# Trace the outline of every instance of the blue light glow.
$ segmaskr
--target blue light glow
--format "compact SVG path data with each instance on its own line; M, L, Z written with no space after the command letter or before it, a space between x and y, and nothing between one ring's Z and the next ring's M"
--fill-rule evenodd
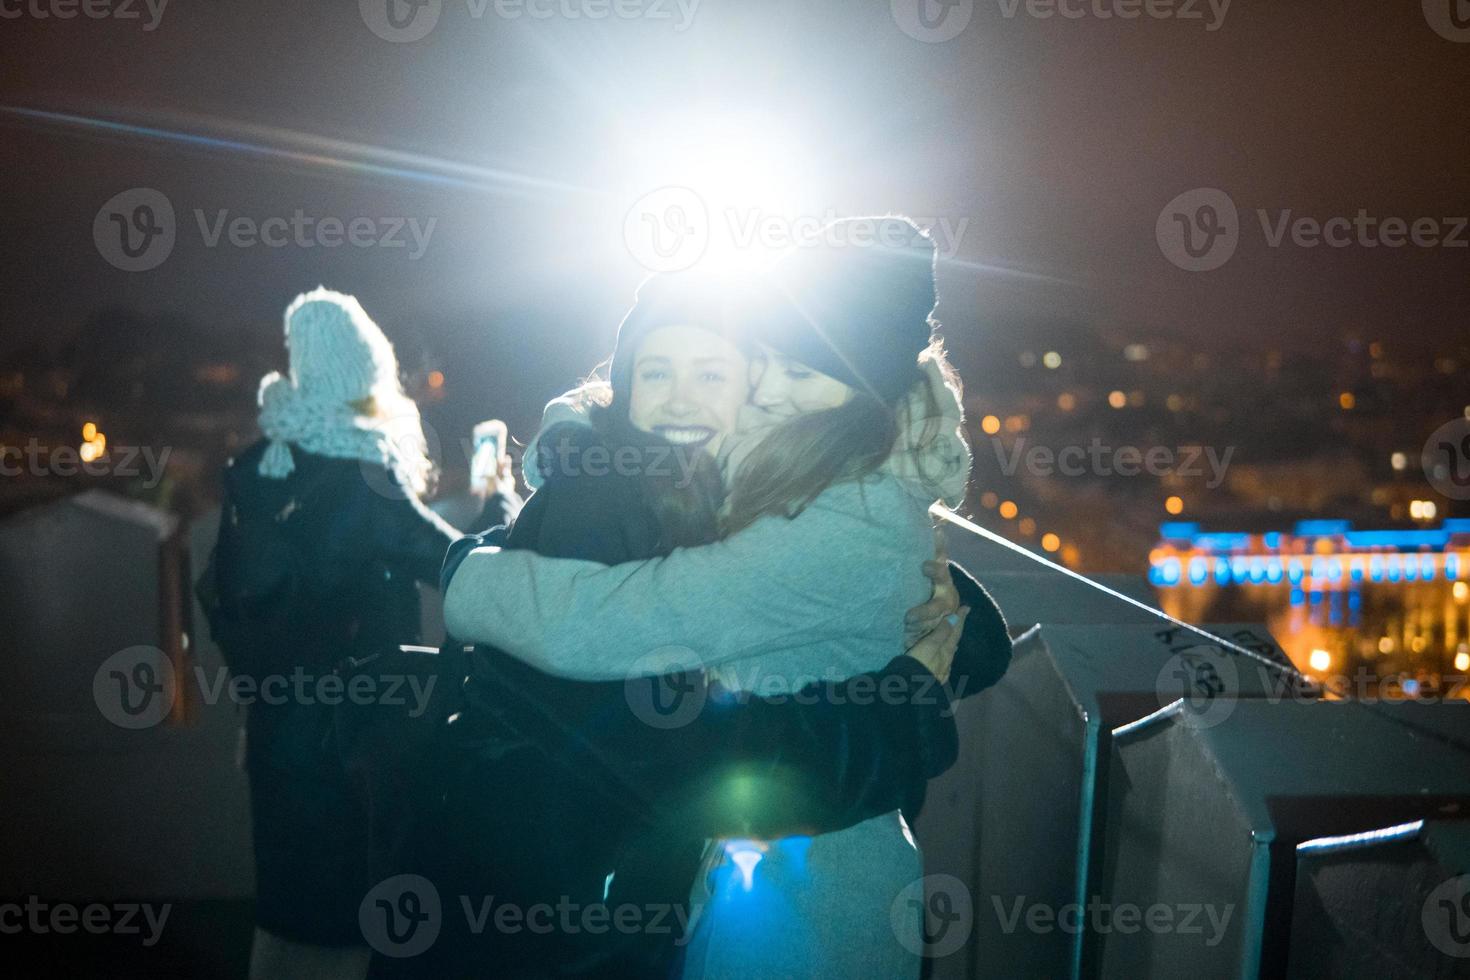
M1328 554L1279 554L1279 548L1293 549L1290 537L1279 531L1263 532L1259 537L1243 532L1202 532L1197 522L1165 522L1159 526L1167 546L1188 542L1195 554L1152 561L1147 577L1156 586L1175 586L1186 580L1190 585L1277 584L1286 581L1299 590L1309 585L1334 587L1365 582L1429 582L1437 580L1442 569L1447 580L1459 580L1463 569L1459 554L1446 550L1452 536L1458 536L1456 546L1463 547L1465 535L1470 535L1470 519L1447 519L1439 529L1353 531L1350 521L1325 519L1296 522L1294 537L1312 539L1337 538ZM1265 544L1266 553L1254 553L1257 543ZM1342 547L1363 550L1356 554L1336 550Z
M1416 549L1421 547L1442 548L1448 543L1450 534L1442 530L1393 530L1353 531L1346 534L1347 543L1353 548L1392 547L1404 549Z
M1180 581L1181 571L1181 562L1176 558L1168 558L1160 566L1161 583L1167 586L1174 586Z
M1340 535L1349 532L1352 523L1347 520L1325 519L1311 519L1298 521L1295 526L1294 535L1302 537L1327 536Z
M1250 534L1234 532L1232 533L1195 533L1192 538L1192 543L1195 547L1211 551L1232 551L1249 548L1250 542Z

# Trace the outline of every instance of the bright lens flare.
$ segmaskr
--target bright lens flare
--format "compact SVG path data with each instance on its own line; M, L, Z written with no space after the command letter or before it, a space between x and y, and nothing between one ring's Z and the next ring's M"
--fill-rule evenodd
M681 122L667 124L663 135L639 131L626 150L631 164L627 183L637 201L632 206L630 237L645 228L652 252L661 253L676 241L689 250L680 263L739 274L760 269L805 236L814 235L822 222L822 216L801 211L801 185L807 165L797 143L786 137L772 121L758 116L705 112ZM654 254L652 264L640 255L640 263L657 267L667 256Z

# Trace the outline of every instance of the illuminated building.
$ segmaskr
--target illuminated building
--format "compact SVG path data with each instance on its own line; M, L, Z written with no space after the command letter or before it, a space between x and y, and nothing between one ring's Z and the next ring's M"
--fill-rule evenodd
M1166 522L1149 557L1149 577L1166 611L1192 621L1241 618L1264 620L1298 667L1317 674L1362 672L1368 689L1390 680L1410 696L1438 691L1463 698L1470 685L1450 682L1470 664L1470 519L1446 519L1439 527L1402 530L1358 530L1345 520L1302 520L1289 532L1205 532L1194 522Z

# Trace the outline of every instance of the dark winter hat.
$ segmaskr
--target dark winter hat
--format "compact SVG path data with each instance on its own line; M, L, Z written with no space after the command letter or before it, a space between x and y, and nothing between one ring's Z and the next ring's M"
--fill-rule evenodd
M692 270L655 274L644 280L636 292L634 304L620 324L610 368L610 381L615 401L625 401L631 389L633 364L639 344L652 331L662 327L678 325L697 326L718 333L738 345L743 345L743 328L749 317L744 311L751 301L748 284L738 279Z
M753 319L751 337L800 362L892 404L923 378L916 358L930 344L932 328L930 317L937 301L934 273L936 249L929 235L906 217L845 218L825 226L816 242L795 249L778 263L772 275L776 308Z

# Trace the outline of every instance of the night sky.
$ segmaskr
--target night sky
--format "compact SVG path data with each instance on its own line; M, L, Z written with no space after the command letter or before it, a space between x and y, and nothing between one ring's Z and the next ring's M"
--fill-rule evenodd
M1199 3L1200 20L1039 16L1000 0L978 1L962 34L938 44L908 36L887 3L699 2L685 31L674 3L667 19L474 18L467 0L445 0L437 26L421 41L389 44L369 30L357 3L172 1L152 32L144 5L137 19L39 19L15 1L5 5L2 103L262 144L310 146L285 134L340 140L518 175L471 189L6 115L0 119L0 162L5 178L2 351L61 338L103 306L180 315L208 330L274 330L291 295L320 283L356 293L402 347L446 369L451 386L486 385L484 410L525 424L539 404L607 353L621 312L643 272L622 244L622 219L633 199L650 189L630 147L649 146L672 124L732 112L759 114L799 147L803 212L898 212L965 223L956 258L940 267L941 315L959 365L983 384L988 355L1010 331L1046 329L1175 338L1226 351L1320 349L1351 334L1429 352L1462 340L1470 283L1470 248L1269 247L1255 209L1312 217L1356 216L1446 219L1470 214L1469 45L1441 38L1417 3L1235 2L1212 32L1217 13ZM204 248L192 212L288 216L298 207L312 215L435 218L433 237L419 260L400 249ZM178 211L178 242L168 260L150 272L122 273L101 258L91 230L102 203L133 186L161 190ZM1167 261L1154 235L1161 207L1192 187L1222 188L1240 210L1237 252L1217 271L1188 273Z

